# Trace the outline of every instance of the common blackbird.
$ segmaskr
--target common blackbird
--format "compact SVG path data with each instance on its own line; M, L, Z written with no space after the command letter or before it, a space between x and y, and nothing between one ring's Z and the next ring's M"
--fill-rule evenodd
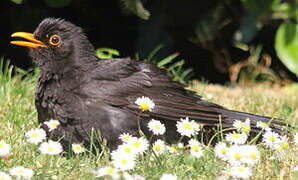
M177 121L186 117L204 125L205 128L216 127L220 124L224 127L232 127L233 121L251 119L252 131L260 131L256 126L256 121L271 122L273 128L284 124L271 118L257 115L229 110L219 105L204 100L193 92L184 89L182 85L172 81L164 69L158 69L155 65L131 59L100 59L96 57L94 48L80 27L62 19L46 18L39 25L33 34L21 32L15 33L11 36L23 38L29 41L11 41L12 44L29 47L29 54L33 60L40 67L40 72L35 97L35 103L38 114L38 121L52 139L61 141L65 144L76 142L90 142L90 132L94 130L99 132L111 148L120 143L119 134L126 133L137 136L139 135L139 126L145 135L151 136L147 126L148 121L152 119L160 120L166 127L166 132L163 136L168 142L180 138L176 128ZM156 104L152 111L141 112L135 102L137 98L142 96L149 97ZM43 123L52 119L58 120L60 124L56 130L50 131Z

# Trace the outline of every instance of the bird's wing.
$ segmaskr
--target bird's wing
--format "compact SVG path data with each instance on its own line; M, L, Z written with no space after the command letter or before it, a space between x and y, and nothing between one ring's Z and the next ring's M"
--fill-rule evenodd
M173 82L164 70L158 68L154 65L140 62L140 61L121 59L113 59L109 60L101 60L98 67L91 72L92 79L84 92L88 92L88 96L95 99L98 98L108 104L130 110L137 113L139 110L135 102L138 97L145 96L153 100L155 107L151 112L142 113L142 116L146 116L157 119L164 120L172 120L176 121L182 118L188 117L204 124L209 125L215 125L219 123L219 117L221 114L215 111L214 108L222 108L221 106L211 103L202 100L200 96L196 95L192 92L184 89L182 85L176 82Z

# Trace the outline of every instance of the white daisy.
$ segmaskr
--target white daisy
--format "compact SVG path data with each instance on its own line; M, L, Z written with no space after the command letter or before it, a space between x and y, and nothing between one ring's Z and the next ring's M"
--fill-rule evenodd
M10 151L10 145L6 143L2 140L0 142L0 156L5 156L9 155Z
M166 129L164 124L163 124L159 121L152 119L148 124L148 126L149 130L153 132L153 134L158 135L163 135L165 133Z
M273 152L276 154L277 158L282 159L283 159L286 152L289 148L289 146L288 137L286 136L281 136L283 137L279 137L279 141L273 145L272 149L276 150Z
M223 160L227 160L227 156L228 148L226 144L227 143L220 142L216 144L214 149L216 156L217 156L221 159Z
M298 166L297 166L295 167L294 167L292 171L298 171Z
M135 104L137 104L138 105L140 110L144 112L145 111L152 111L154 109L155 105L155 104L149 97L141 96L143 97L138 97L135 102Z
M0 171L0 180L11 180L12 179L7 173Z
M138 153L137 149L132 146L133 145L125 144L121 144L123 145L119 145L116 151L114 151L111 153L113 158L114 156L115 158L119 155L126 156L130 156L134 158L137 154Z
M16 178L20 179L22 178L26 179L30 179L33 175L33 171L31 169L25 168L21 166L16 166L18 167L15 167L11 169L9 170L11 171L9 171L11 175L16 176Z
M248 137L246 133L241 133L233 132L226 135L226 140L231 143L238 144L244 144L247 140Z
M160 180L178 180L177 176L173 174L168 173L164 173L161 177Z
M128 133L122 133L119 137L120 140L122 140L122 142L127 142L132 139L133 136Z
M113 177L111 178L114 179L119 179L120 177L120 175L119 175L117 170L114 168L107 166L103 167L102 167L95 171L94 173L96 177L109 176Z
M271 131L266 131L263 136L262 142L263 141L266 147L274 148L274 146L275 146L281 142L280 136L276 133Z
M256 127L263 129L267 131L270 131L271 129L269 126L269 124L265 122L259 121L258 121L256 125Z
M133 147L137 153L141 154L145 152L148 149L149 145L148 141L143 137L137 138L138 137L134 137L130 139L127 143L129 145Z
M252 175L252 169L250 167L240 166L234 166L236 167L232 167L230 170L230 173L232 177L237 178L247 179L248 178Z
M58 142L56 142L51 140L48 142L44 142L40 145L39 150L40 150L42 154L55 155L60 154L63 150L61 144Z
M199 124L192 120L190 121L188 117L184 118L186 119L181 118L180 121L178 121L176 125L177 127L177 131L183 136L191 137L193 135L197 133L197 130L198 132L200 128Z
M227 155L227 158L230 164L234 165L238 165L242 163L242 160L244 156L243 152L243 148L240 147L242 146L234 145L230 147L229 147Z
M54 120L52 119L43 123L47 125L46 126L50 129L48 130L51 131L57 128L60 124L61 123L57 120Z
M284 150L290 149L289 148L289 138L286 136L281 136L280 138L280 142L279 142Z
M296 134L294 136L294 142L297 146L298 144L298 132L296 132Z
M203 154L203 147L197 140L193 139L192 139L188 141L190 142L189 143L188 145L190 148L191 155L198 158L202 156Z
M243 152L242 151L243 155L243 158L240 160L244 163L249 164L247 165L252 165L258 163L260 159L260 153L257 147L258 146L252 145L243 145L241 148Z
M27 142L35 144L37 144L41 142L46 139L46 132L42 129L33 129L29 130L29 131L25 133L25 137L27 138Z
M282 146L279 142L279 144L275 144L274 147L271 148L274 150L274 153L279 160L283 159L285 154L285 148L284 150Z
M75 154L79 154L84 152L85 150L85 148L80 144L72 144L72 150Z
M239 120L235 120L233 124L233 125L238 131L243 132L247 134L249 133L251 129L250 126L250 120L248 117L244 122Z
M178 152L176 148L172 146L168 146L167 144L166 149L167 151L171 153L177 153Z
M165 142L159 139L153 144L152 148L156 155L160 155L166 151L166 147Z
M135 166L135 159L129 156L117 156L119 157L114 157L113 161L112 162L113 166L117 169L121 171L124 171L133 169Z
M233 123L233 128L234 126L237 130L241 131L239 130L242 128L243 124L243 122L239 120L235 120Z

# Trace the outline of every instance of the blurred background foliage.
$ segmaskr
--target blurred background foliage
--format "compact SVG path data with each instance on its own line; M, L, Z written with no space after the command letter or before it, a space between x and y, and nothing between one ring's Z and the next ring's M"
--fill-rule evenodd
M297 81L298 69L298 0L189 0L185 1L177 0L113 0L100 2L88 0L44 0L40 1L28 0L5 0L0 2L0 18L4 19L1 26L2 32L0 55L12 59L12 63L23 68L30 68L32 65L26 56L25 51L12 47L8 43L10 33L16 31L33 31L37 24L45 17L58 17L67 19L78 25L84 27L88 36L97 49L96 54L101 58L127 57L135 59L141 59L167 69L169 73L173 74L175 80L186 83L193 78L215 83L251 83L267 81L268 82L284 84L290 82Z

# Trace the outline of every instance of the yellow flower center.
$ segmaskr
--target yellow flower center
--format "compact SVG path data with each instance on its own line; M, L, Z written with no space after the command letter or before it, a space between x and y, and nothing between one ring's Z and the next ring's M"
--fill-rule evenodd
M243 168L238 168L238 171L242 173L243 172L246 170Z
M106 170L106 174L113 174L114 172L115 171L111 168L109 168Z
M75 146L74 149L78 151L80 151L82 149L81 146Z
M250 127L248 126L244 126L243 128L243 132L247 133L245 134L249 133L250 129Z
M129 136L124 136L122 139L125 141L127 141L131 139L131 137Z
M250 158L252 159L256 159L256 154L252 152L251 154L250 152Z
M235 153L234 155L234 159L239 160L241 157L242 156L238 153Z
M238 139L242 136L240 134L236 133L231 135L233 136L232 137L235 139Z
M262 122L260 126L263 128L269 127L268 126L268 124Z
M290 146L289 145L287 142L283 142L282 144L282 148L285 149L286 149Z
M32 133L31 136L31 138L37 138L38 137L38 133Z
M4 145L2 144L0 144L0 148L4 148Z
M128 163L129 162L125 159L123 159L119 162L124 165Z
M139 142L135 142L134 141L133 146L137 148L141 146L141 143Z
M21 174L19 175L24 174L24 170L22 169L18 169L16 172L16 174Z
M276 151L281 152L283 150L282 146L280 146L276 148Z
M150 104L144 103L139 105L139 109L142 111L146 111L149 110L149 105Z
M126 146L123 150L125 151L123 152L130 153L132 152L131 148L127 147Z
M169 150L171 153L176 153L177 151L174 147L170 147Z
M55 150L55 148L50 146L46 148L48 152L51 152Z
M55 128L58 126L59 126L60 123L56 122L52 122L50 125L50 127Z
M193 145L191 148L193 151L198 152L200 149L198 145Z
M155 125L153 128L157 130L160 130L161 128L161 126L159 125Z
M225 149L221 149L220 152L222 154L226 154L227 150Z
M192 130L193 128L191 124L189 123L185 123L184 122L183 127L188 130Z
M160 151L161 150L161 146L159 145L155 145L154 147L155 151Z
M276 138L274 136L270 136L268 139L269 141L274 142L276 141Z

